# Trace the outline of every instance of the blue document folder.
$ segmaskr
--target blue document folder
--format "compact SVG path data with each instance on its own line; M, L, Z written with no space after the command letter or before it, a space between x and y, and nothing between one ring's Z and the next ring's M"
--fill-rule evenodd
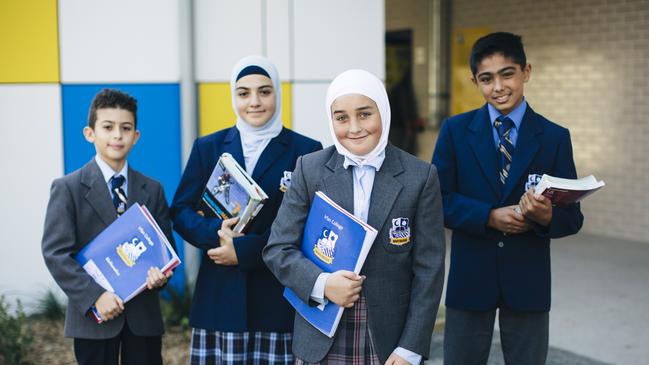
M136 203L97 236L78 253L75 258L89 275L101 286L108 291L113 292L125 302L131 299L146 288L147 271L152 267L158 267L164 274L180 264L180 260L166 237L147 209Z
M340 270L346 270L359 273L377 234L375 229L339 206L319 190L315 195L305 226L301 248L304 256L309 259L326 272L334 272ZM344 308L332 302L328 302L325 306L312 306L302 301L291 289L286 288L284 292L285 297L302 317L323 333L329 337L334 335L343 312Z

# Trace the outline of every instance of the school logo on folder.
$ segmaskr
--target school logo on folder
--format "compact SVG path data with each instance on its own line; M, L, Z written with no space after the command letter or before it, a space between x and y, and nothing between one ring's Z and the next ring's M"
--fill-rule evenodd
M134 266L140 255L146 251L146 245L135 236L130 242L125 242L122 244L117 246L116 250L118 254L124 263L129 267Z
M410 234L409 219L407 218L400 217L392 219L392 227L389 232L390 237L390 243L394 245L403 245L410 242Z
M338 235L330 229L323 227L322 232L313 249L314 254L321 260L330 265L333 261L336 242L338 239Z

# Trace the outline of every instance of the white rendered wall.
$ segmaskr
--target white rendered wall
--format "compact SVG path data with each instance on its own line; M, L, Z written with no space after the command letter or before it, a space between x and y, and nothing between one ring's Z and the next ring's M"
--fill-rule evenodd
M178 82L180 74L179 55L178 16L179 0L115 0L111 1L95 0L59 0L59 26L61 77L62 83L92 83L109 82L113 83L132 82Z
M6 138L0 145L0 170L2 174L0 181L0 197L2 204L0 211L0 228L2 244L2 253L0 257L0 293L7 295L13 306L13 297L21 297L28 307L47 289L56 287L44 264L41 252L41 243L43 226L51 181L63 174L63 161L61 115L61 94L59 85L17 84L15 85L0 85L0 118Z

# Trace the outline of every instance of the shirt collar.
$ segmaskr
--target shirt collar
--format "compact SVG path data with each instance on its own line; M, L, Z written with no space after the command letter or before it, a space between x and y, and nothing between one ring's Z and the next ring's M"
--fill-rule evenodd
M359 167L366 167L364 166L373 167L377 172L380 169L385 158L385 150L374 158L368 162L361 165L357 163L349 157L345 156L344 157L343 167L346 169L350 166Z
M527 107L527 103L524 98L523 101L506 116L510 118L514 123L516 129L519 130ZM491 125L492 127L495 121L501 114L497 109L490 104L488 104L488 108Z
M122 169L117 173L102 159L97 155L95 155L95 160L101 171L104 179L107 184L113 176L117 176L122 175L125 179L125 184L128 180L128 162L126 161Z

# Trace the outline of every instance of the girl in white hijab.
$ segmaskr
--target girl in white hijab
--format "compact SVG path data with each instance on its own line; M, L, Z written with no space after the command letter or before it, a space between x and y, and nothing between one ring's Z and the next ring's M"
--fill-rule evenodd
M328 337L297 315L295 324L293 348L297 364L419 364L427 354L443 284L444 236L441 198L436 168L389 144L390 110L385 88L377 77L363 70L348 70L334 79L327 92L326 109L335 146L303 157L298 161L293 178L293 186L286 195L273 226L271 236L263 254L265 262L282 283L304 301L328 305L332 302L346 308L333 338ZM314 192L320 190L336 203L377 229L378 234L359 275L345 270L328 272L302 255L302 234ZM334 251L334 256L346 253Z
M290 174L299 156L322 148L320 143L284 128L281 119L281 86L277 71L268 59L256 56L242 58L234 67L231 78L232 104L237 117L235 125L196 140L172 205L171 212L175 230L189 243L201 249L203 253L192 304L189 321L192 328L190 364L292 364L294 360L291 350L293 311L282 295L284 289L263 264L260 253L267 242L272 222L275 218L284 194L290 183ZM261 187L269 197L261 210L246 229L245 235L233 232L232 227L237 222L237 218L223 220L202 215L196 208L210 176L220 156L225 152L230 153Z

